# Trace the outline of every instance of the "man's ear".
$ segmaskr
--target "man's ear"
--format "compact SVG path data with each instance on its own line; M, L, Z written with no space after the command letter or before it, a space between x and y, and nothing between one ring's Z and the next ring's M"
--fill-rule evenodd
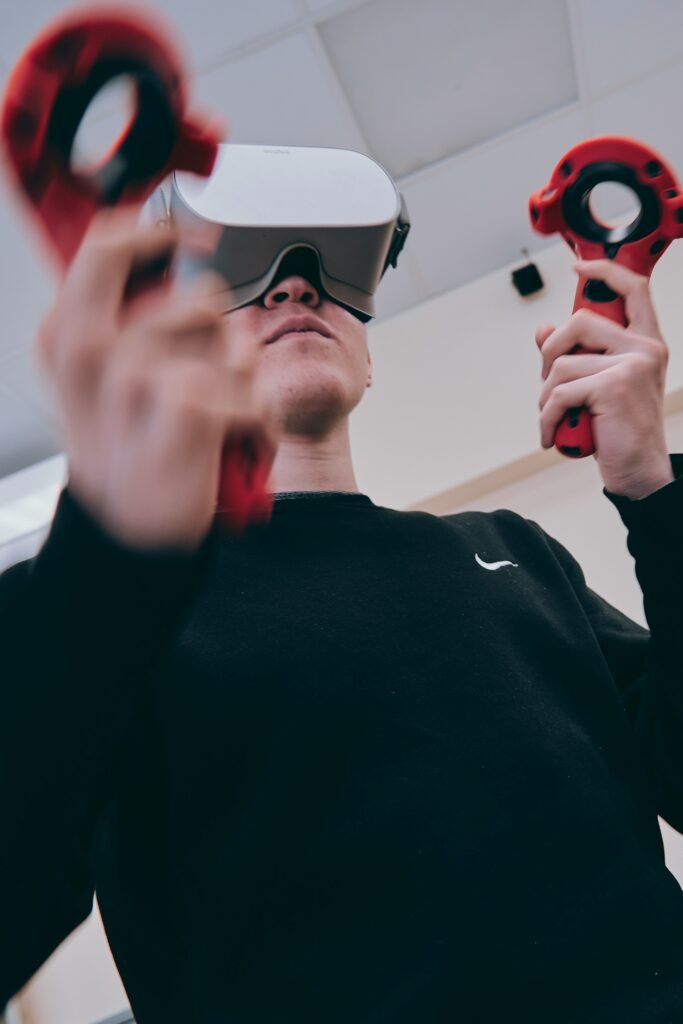
M366 387L370 387L372 384L372 362L371 357L369 351L368 353L367 359L368 363L368 370Z

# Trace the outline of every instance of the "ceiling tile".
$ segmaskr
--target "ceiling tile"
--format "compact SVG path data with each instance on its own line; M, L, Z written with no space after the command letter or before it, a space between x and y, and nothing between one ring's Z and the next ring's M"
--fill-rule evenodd
M593 111L595 134L623 134L649 144L660 151L662 158L671 165L679 180L683 182L683 135L677 128L680 121L680 98L683 93L683 64L678 63L670 66L664 70L593 103Z
M505 136L417 175L401 184L411 218L411 254L430 293L434 295L464 283L520 258L522 248L538 249L547 244L529 225L527 206L529 195L545 183L562 155L587 135L582 114L575 108Z
M285 38L270 46L197 77L194 83L194 95L197 102L227 117L231 126L230 141L242 143L265 143L277 145L293 145L331 146L362 150L363 144L354 122L309 37L302 32Z
M325 15L329 13L333 15L360 5L369 1L367 0L304 0L305 4L309 11L316 15L320 14Z
M302 9L297 0L258 0L257 4L241 0L192 0L191 4L183 0L163 0L153 5L141 0L127 0L127 7L139 6L150 15L167 20L168 28L176 37L187 57L190 68L200 69L218 57L261 36L270 34L284 27L301 16ZM50 20L75 6L62 0L31 0L30 3L13 7L11 17L6 12L2 20L2 34L0 38L0 54L11 67L31 40ZM111 0L89 0L89 7L112 6Z
M565 3L545 0L518 0L513 4L498 0L455 0L446 4L441 0L376 0L321 24L318 28L363 134L373 154L397 177L463 150L569 102L576 98L576 84Z
M585 0L574 0L579 43L583 50L586 86L589 94L596 95L620 86L665 64L683 53L683 4L678 0Z

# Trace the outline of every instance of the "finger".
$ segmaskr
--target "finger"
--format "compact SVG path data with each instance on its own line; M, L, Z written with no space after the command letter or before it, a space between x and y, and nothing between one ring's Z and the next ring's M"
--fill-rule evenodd
M223 320L226 302L229 298L229 289L224 279L216 273L207 270L189 284L183 284L176 281L166 290L143 295L128 305L123 313L121 323L124 328L139 331L181 333L184 329L193 327L192 317L205 318L210 321Z
M623 361L623 355L610 356L602 354L574 354L560 357L556 360L541 390L539 398L539 408L543 409L554 389L558 386L573 380L577 380L597 374Z
M538 328L535 333L535 338L537 346L541 349L547 339L553 332L556 329L554 325L545 325Z
M254 395L233 372L225 367L210 367L206 364L187 359L168 362L152 384L150 374L146 374L149 389L153 386L155 398L148 408L158 403L168 421L181 420L189 429L210 431L215 442L222 448L228 439L249 437L258 442L258 450L272 462L280 437L280 432L274 418L264 400Z
M255 335L245 331L229 332L228 321L225 320L228 350L227 365L231 371L245 377L254 377L261 349L261 343Z
M150 355L158 359L181 354L193 355L217 362L224 366L227 355L227 345L225 327L221 314L201 300L185 302L175 307L164 309L162 314L150 321L144 330L136 330L131 332L135 337L134 344L140 339Z
M134 267L171 259L177 245L177 231L171 226L161 229L157 226L139 226L140 207L136 205L112 210L108 209L96 214L68 272L63 291L64 302L72 303L81 318L109 318L118 314L129 278Z
M616 354L635 351L642 351L645 346L643 339L603 316L587 309L582 309L575 312L567 323L556 329L544 342L541 350L543 359L542 378L546 378L555 359L564 354L570 353L578 346L593 352ZM647 345L652 344L648 338Z
M540 422L541 444L543 448L552 447L557 427L569 409L585 407L589 409L595 375L587 377L561 384L554 388L541 413Z
M656 316L650 293L648 276L639 274L623 265L607 259L591 261L580 261L574 266L577 272L583 279L596 279L602 281L623 298L628 325L638 332L650 337L661 338Z

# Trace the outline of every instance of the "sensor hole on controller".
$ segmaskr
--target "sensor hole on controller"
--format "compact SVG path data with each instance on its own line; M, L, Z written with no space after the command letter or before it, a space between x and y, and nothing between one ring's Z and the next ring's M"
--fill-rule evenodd
M137 90L135 80L130 74L121 74L111 79L102 86L90 102L80 122L74 140L71 156L71 170L80 175L91 175L106 162L123 136L127 133L135 117L137 106Z
M606 228L611 230L625 227L629 229L638 222L641 212L641 202L635 192L628 186L619 182L611 181L605 181L599 183L591 190L588 203L589 210L594 220Z

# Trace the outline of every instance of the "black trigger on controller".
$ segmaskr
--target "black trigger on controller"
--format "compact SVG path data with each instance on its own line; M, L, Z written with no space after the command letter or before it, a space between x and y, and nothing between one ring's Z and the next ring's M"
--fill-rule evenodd
M589 302L598 303L606 303L614 301L620 297L620 295L607 286L603 281L595 279L589 279L584 286L583 295Z

